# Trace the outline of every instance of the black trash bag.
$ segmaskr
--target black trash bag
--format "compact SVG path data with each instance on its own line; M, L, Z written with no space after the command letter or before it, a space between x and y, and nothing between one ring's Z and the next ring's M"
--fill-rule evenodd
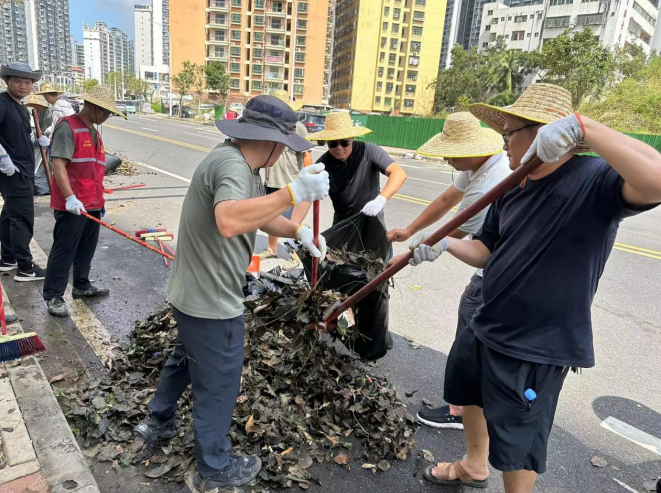
M106 158L105 165L106 169L105 172L105 176L109 175L113 173L120 167L122 162L121 158L109 153L104 154Z
M362 359L377 360L387 353L389 296L386 282L354 306L356 328L359 334L357 339L350 341L349 345ZM367 216L361 213L341 221L322 233L327 243L327 248L344 249L353 253L370 252L387 264L391 256L391 248L386 236L385 228L377 217ZM319 267L318 275L322 289L329 289L351 296L371 280L366 271L359 266L345 263L337 264L326 259ZM304 254L301 256L307 277L311 280L312 256Z

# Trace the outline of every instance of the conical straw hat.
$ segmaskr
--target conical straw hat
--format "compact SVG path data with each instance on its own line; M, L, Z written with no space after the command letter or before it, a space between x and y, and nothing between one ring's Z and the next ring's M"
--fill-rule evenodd
M60 89L56 86L53 84L49 83L45 83L40 85L40 91L34 94L41 95L54 93L58 95L58 96L64 94L64 91Z
M115 105L114 96L112 91L109 87L98 85L88 91L82 98L85 101L107 110L119 116L121 116L127 119L126 115Z
M353 138L365 135L372 132L368 128L360 126L354 126L353 122L350 116L347 112L335 112L327 115L324 126L324 130L316 133L311 134L306 138L311 141L328 141Z
M475 157L490 156L503 151L503 140L501 135L491 129L481 127L478 119L468 112L458 112L448 116L444 124L443 130L432 138L416 151L424 156L451 158Z
M552 84L538 83L529 86L521 95L513 105L501 108L482 103L470 105L469 111L476 117L500 134L504 133L505 120L508 114L542 124L548 124L574 113L571 101L571 93L563 88ZM580 143L573 151L578 152L589 152L589 148L584 143Z
M284 90L275 90L271 95L283 101L288 104L293 111L299 111L305 103L298 101L291 101L288 93Z
M46 108L50 107L49 106L48 102L45 100L43 96L36 94L32 94L25 103L26 107L28 105L35 105L40 106Z

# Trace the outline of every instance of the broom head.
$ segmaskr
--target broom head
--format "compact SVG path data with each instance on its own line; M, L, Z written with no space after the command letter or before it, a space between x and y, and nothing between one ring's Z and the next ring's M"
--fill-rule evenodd
M20 334L9 336L0 336L0 362L6 362L15 360L29 356L45 350L46 349L36 333L32 332L30 333Z

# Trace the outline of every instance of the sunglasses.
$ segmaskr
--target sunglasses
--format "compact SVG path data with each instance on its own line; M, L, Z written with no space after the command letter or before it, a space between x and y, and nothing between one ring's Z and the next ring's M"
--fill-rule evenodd
M351 141L350 140L342 139L344 140L340 140L328 141L326 143L328 147L328 148L332 149L337 147L338 145L344 147L342 148L346 148L351 145Z

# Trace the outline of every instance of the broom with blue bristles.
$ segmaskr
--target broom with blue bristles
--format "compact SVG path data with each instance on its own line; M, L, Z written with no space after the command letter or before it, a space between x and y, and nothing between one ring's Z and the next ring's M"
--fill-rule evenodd
M4 302L2 294L2 287L0 284L0 321L2 328L2 336L0 336L0 362L7 362L29 356L45 350L44 346L37 334L33 332L29 333L23 333L11 336L7 335L7 330L4 306Z

